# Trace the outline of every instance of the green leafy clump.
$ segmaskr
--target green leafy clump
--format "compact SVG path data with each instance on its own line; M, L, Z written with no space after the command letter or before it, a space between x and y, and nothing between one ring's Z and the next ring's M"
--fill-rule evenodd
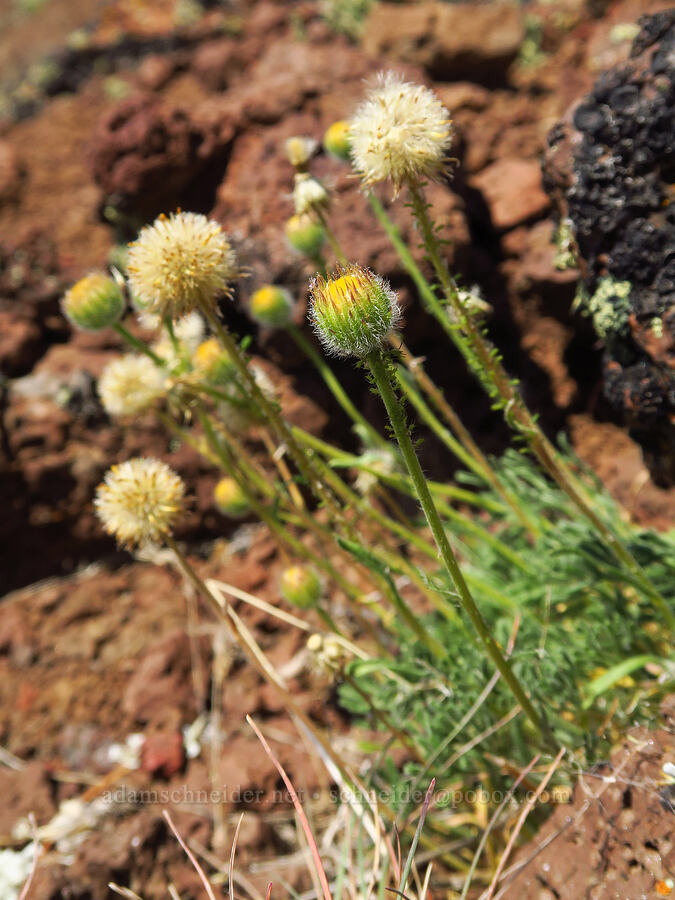
M366 18L375 0L324 0L321 6L322 15L331 28L355 41L360 38Z
M611 277L607 276L600 279L594 293L590 296L583 290L576 298L575 305L592 318L594 328L599 337L606 341L625 332L631 310L630 297L632 287L629 281L617 281Z
M653 717L656 706L674 677L666 632L653 625L653 611L631 584L588 522L574 515L570 502L521 455L510 451L496 467L503 482L516 491L523 508L542 533L534 543L517 523L494 513L490 524L516 555L520 563L511 562L482 540L465 545L464 571L497 641L505 648L513 644L511 660L516 676L529 687L538 708L545 714L559 741L577 749L576 764L586 765L603 756L619 732L633 722ZM390 785L393 804L399 797L404 805L417 781L429 770L440 779L444 778L471 775L491 768L490 759L504 758L519 768L532 759L532 729L521 715L510 718L515 700L500 680L487 692L494 671L468 628L436 613L421 617L422 628L447 651L444 659L435 658L403 619L396 621L397 650L394 658L350 662L340 692L342 706L373 727L381 721L372 710L383 711L396 732L407 734L420 749L426 766L410 761L401 772L389 764L380 770L381 786ZM665 591L672 576L667 563L675 551L673 538L624 524L622 538L655 585ZM614 502L599 489L597 497L602 514L617 522Z

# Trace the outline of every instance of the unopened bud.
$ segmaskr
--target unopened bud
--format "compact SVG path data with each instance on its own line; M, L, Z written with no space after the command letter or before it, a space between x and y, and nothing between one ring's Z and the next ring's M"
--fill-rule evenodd
M326 131L323 137L323 146L327 153L343 161L350 161L350 125L348 121L340 120L332 124Z
M327 280L318 275L312 283L310 318L317 334L327 351L339 356L365 357L384 343L390 330L397 324L400 314L396 294L385 281L367 269L354 265L342 270Z
M311 258L315 258L321 250L325 239L325 230L321 224L307 214L293 216L286 222L286 237L291 247L302 254Z
M224 477L219 481L214 490L214 502L219 511L225 516L236 519L245 517L250 511L250 504L244 492L239 484L234 478L228 477Z
M321 582L316 573L310 568L304 566L296 565L285 569L281 576L280 583L281 594L288 603L303 609L310 608L319 601L321 594Z
M291 322L293 307L293 301L291 295L286 289L275 285L264 285L252 295L250 303L250 311L253 318L262 325L269 327L285 327Z
M116 281L102 272L94 272L79 280L65 295L62 302L62 310L72 324L85 331L99 331L119 321L124 311L125 303L123 295Z

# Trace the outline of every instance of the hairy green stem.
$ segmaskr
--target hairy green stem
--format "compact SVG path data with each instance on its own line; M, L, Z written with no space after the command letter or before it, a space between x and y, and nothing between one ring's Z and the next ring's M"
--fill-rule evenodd
M502 484L493 468L440 390L425 372L421 360L413 356L398 335L392 335L391 343L404 362L406 368L399 371L416 382L448 424L450 433L440 423L418 393L413 397L409 390L410 386L402 385L416 409L438 436L465 465L494 489L497 494L506 502L517 518L534 539L542 533L535 523L524 512L517 498ZM453 438L453 434L457 435L458 441ZM449 438L454 439L451 446Z
M331 392L345 413L358 425L364 430L373 444L386 447L390 444L374 428L356 408L330 367L298 327L294 325L290 325L287 330L298 346L316 368Z
M457 591L462 606L473 625L486 652L493 662L524 712L540 733L544 736L546 727L492 636L471 594L446 535L443 525L430 492L406 424L404 409L393 387L388 361L379 349L371 353L366 359L386 409L418 497L444 564Z
M300 473L306 480L312 492L333 513L340 516L340 511L335 502L334 498L318 476L306 455L295 439L290 428L278 411L275 404L266 397L251 373L234 338L221 324L216 313L210 309L204 308L203 312L221 344L231 359L243 384L249 392L252 400L259 409L274 432L278 440L288 448L289 453Z
M149 357L159 368L166 368L166 361L160 357L146 344L141 340L137 338L124 326L119 322L113 324L113 328L124 340L128 344L137 351Z
M489 343L476 324L470 311L463 305L441 250L422 189L418 183L410 181L408 185L412 211L420 229L425 249L462 334L463 354L490 394L499 398L507 422L521 433L544 469L593 525L600 537L619 561L627 569L660 611L672 632L675 627L675 617L668 604L648 579L633 556L622 544L612 530L598 515L592 507L584 490L550 443L525 404L517 388L504 369L499 355ZM431 291L430 310L457 345L459 335L456 325L451 323L443 306Z
M508 503L528 530L534 535L533 526L520 507L516 498L504 488L490 464L443 396L441 392L426 374L419 361L412 356L405 346L394 344L402 355L404 361L413 377L439 410L466 449L481 467L485 478ZM435 294L398 231L374 193L370 192L368 196L369 203L375 215L397 252L406 270L412 279L425 306L432 312L439 303ZM465 358L466 356L457 335L453 329L448 330L449 323L445 320L441 324Z
M527 566L523 559L497 536L469 517L463 515L440 498L436 500L438 510L449 520L457 523L464 532L475 535L478 539L490 545L501 556L522 571L527 571ZM375 520L380 516L379 524L383 524L393 532L405 537L412 544L421 549L420 543L423 539L408 531L407 536L403 534L402 526L381 514L370 504L366 503L357 495L344 496L344 491L349 489L343 483L342 494L344 502L359 509L365 515ZM381 473L361 465L358 457L351 457L345 453L344 462L350 462L353 458L353 465L370 472L405 495L412 497L417 496L412 480L398 475ZM461 500L465 500L501 514L504 508L487 502L477 503L477 495L457 489L462 494L454 493L445 495ZM301 439L310 446L314 446L321 452L326 452L320 439L294 428L294 433L301 435ZM435 483L427 483L432 494L442 496L442 491L435 491ZM436 554L428 543L424 542L432 553L422 550L436 559ZM328 458L332 458L331 445L326 445ZM325 472L324 476L328 481L330 476Z

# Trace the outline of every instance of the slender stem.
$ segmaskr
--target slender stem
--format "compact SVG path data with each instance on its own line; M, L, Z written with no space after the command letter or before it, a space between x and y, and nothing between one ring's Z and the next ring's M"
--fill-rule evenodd
M160 357L146 344L135 336L124 326L119 321L111 326L129 345L139 352L144 354L150 358L159 368L166 368L166 362Z
M286 445L290 455L301 474L307 481L312 491L320 502L324 503L333 513L339 516L340 512L333 497L321 481L306 455L293 436L290 428L279 413L275 404L264 395L250 371L236 342L227 330L223 327L214 311L206 307L202 311L234 365L241 380L249 392L253 401L260 409L264 417L275 433L278 440Z
M321 554L315 554L289 531L267 507L260 503L238 471L234 459L215 433L208 417L204 412L198 410L198 417L207 437L209 444L223 469L239 483L253 511L281 541L289 547L298 557L306 559L326 573L345 594L357 602L361 595L359 589L345 578L331 563L324 548ZM309 527L312 520L311 516L303 515L304 527Z
M492 636L471 594L446 535L443 525L428 487L406 424L404 410L393 386L387 362L381 350L372 352L367 358L375 383L382 398L418 497L444 564L455 586L461 603L476 631L485 650L494 663L526 715L543 735L546 727Z
M287 330L300 349L310 360L316 368L333 395L341 407L354 423L362 427L374 445L389 447L389 442L379 434L354 405L330 367L305 336L300 329L294 325L290 325Z
M419 360L415 359L405 346L396 345L403 356L404 361L417 382L432 400L467 450L483 468L485 476L503 498L507 501L519 518L531 533L535 534L533 523L527 520L515 497L503 487L489 463L443 396L442 392L438 389L424 371ZM439 305L435 294L400 235L396 227L375 195L371 191L368 195L368 200L375 215L386 233L413 281L424 304L431 311L436 310ZM454 330L448 327L447 317L444 317L442 325L462 354L466 356Z
M504 558L523 571L528 571L527 565L520 555L506 544L496 535L471 518L460 513L442 499L437 499L437 509L448 519L456 523L464 532L474 535L489 545ZM370 504L366 503L352 491L348 496L344 492L350 489L341 482L342 488L335 488L336 492L340 492L345 503L358 509L365 515L375 520L379 516L385 527L422 549L420 542L424 540L413 532L405 535L398 523L382 515ZM385 483L390 484L406 496L417 497L416 491L411 479L398 475L381 473L360 465L359 457L353 457L354 465L372 473ZM452 492L437 490L435 483L426 482L433 496L444 494L460 500L476 503L476 495L455 488ZM325 452L321 440L294 428L294 433L301 435L301 439L310 446L314 446L321 452ZM486 502L476 504L497 513L503 513L503 507ZM430 545L424 542L432 553L422 550L436 559L436 553ZM323 476L330 481L332 469ZM331 446L327 445L329 459L331 456Z
M410 181L408 186L413 214L419 226L426 251L442 287L446 300L452 308L457 324L451 322L443 306L431 291L430 310L461 351L491 396L498 397L507 422L521 433L544 469L593 525L600 537L616 557L632 575L660 611L671 630L675 629L675 616L662 596L645 575L640 566L629 551L624 547L612 530L595 512L584 490L548 440L525 404L519 392L502 365L500 356L489 343L462 302L445 260L441 253L439 243L422 189L416 182Z
M260 426L257 431L272 461L277 468L289 494L295 506L299 509L305 509L304 501L300 492L292 477L291 473L283 457L283 447L281 453L278 452L280 448L276 447L271 436L266 428Z
M423 401L418 393L414 398L409 392L409 386L402 384L411 401L422 415L428 417L427 423L468 468L487 482L508 505L521 523L534 538L540 537L541 531L537 526L523 511L517 497L505 487L501 483L493 468L441 391L426 373L420 358L415 357L405 345L399 335L392 335L390 342L400 355L408 372L439 412L458 439L451 447L448 441L449 436L447 429L443 430L445 437L441 437L437 429L442 426L427 407L423 411L422 406ZM434 419L437 424L431 425Z
M328 222L324 210L317 210L316 213L324 229L328 241L339 265L347 267L348 261L343 251L339 241Z
M294 425L293 432L302 443L319 452L328 459L356 468L373 475L384 484L409 495L412 488L412 484L408 476L401 473L391 472L385 472L364 463L361 457L348 453ZM449 485L429 480L428 484L433 496L446 497L502 515L505 507L491 499L454 485Z

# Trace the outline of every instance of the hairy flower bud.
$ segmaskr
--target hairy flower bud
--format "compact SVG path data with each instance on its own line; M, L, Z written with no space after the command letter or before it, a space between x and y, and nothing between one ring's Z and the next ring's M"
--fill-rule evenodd
M150 458L134 458L118 465L112 466L97 489L95 501L96 512L107 534L114 535L122 546L131 547L149 542L157 542L170 533L183 508L185 488L183 481L169 466L158 460Z
M350 123L351 156L354 167L367 186L391 178L396 192L407 180L418 181L425 178L437 178L445 167L447 153L452 141L451 119L448 112L434 93L424 86L404 82L394 71L379 74L377 82L360 105Z
M325 231L322 225L307 213L302 215L295 215L288 219L285 230L287 239L291 247L297 251L311 258L315 258L319 254L325 239Z
M343 161L349 161L350 157L351 142L350 137L350 123L346 121L341 120L333 123L325 132L323 138L323 146L327 153Z
M285 144L286 154L289 161L295 168L301 170L305 169L310 159L315 152L317 147L317 141L310 137L294 136L287 139Z
M85 331L99 331L119 321L124 312L125 302L122 292L114 279L102 272L94 272L80 279L65 295L62 302L63 313L74 326Z
M219 512L225 516L236 519L244 517L249 513L251 508L247 498L240 485L234 478L228 477L224 477L217 484L214 490L214 501Z
M128 268L131 289L142 311L176 319L196 310L215 312L218 297L230 293L230 283L238 274L235 254L220 225L202 215L188 212L179 212L168 216L160 216L153 224L142 229L136 241L129 245Z
M98 391L103 407L111 417L132 416L140 413L146 409L165 392L166 377L160 368L147 356L128 354L111 361L104 369L98 383Z
M354 265L340 271L328 280L318 275L310 285L311 295L310 320L325 349L330 353L340 356L365 357L384 343L389 332L399 322L400 312L395 293L385 281L367 269Z
M270 327L285 327L291 322L293 307L293 301L289 292L284 288L274 285L264 285L253 294L250 303L250 311L253 318L262 325Z
M280 590L283 597L289 603L302 609L309 608L317 604L321 595L321 583L319 577L310 567L295 565L284 570L280 579Z
M296 173L294 183L293 200L296 214L301 215L321 212L328 208L330 201L329 194L319 180L308 173Z

